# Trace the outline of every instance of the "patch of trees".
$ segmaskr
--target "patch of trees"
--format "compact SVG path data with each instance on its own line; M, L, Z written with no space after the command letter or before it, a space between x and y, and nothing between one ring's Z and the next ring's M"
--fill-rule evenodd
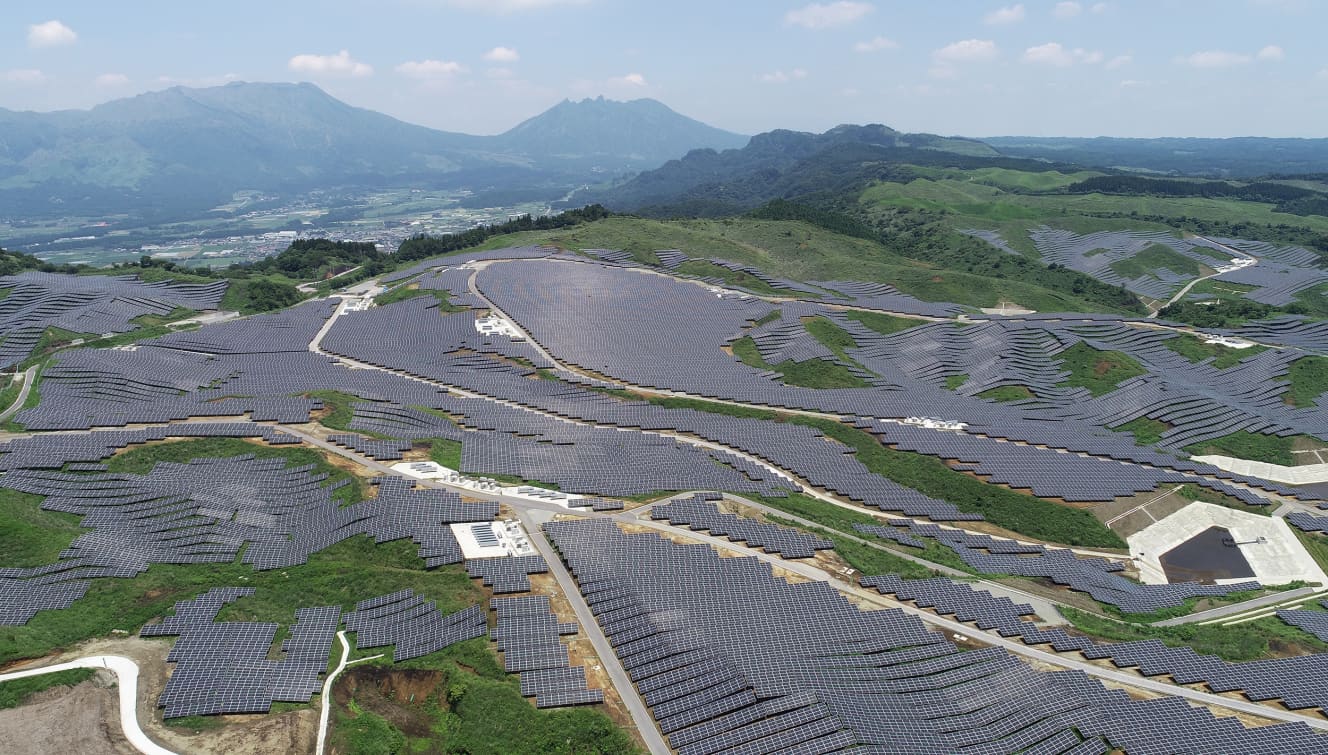
M36 271L52 273L76 273L86 268L79 265L53 264L42 260L34 256L22 253L5 250L0 247L0 276L14 275L26 271Z
M393 259L398 262L415 261L445 254L476 246L495 236L535 230L551 230L573 226L606 218L612 214L602 206L596 204L577 209L568 210L560 214L535 218L527 214L499 224L481 225L463 232L436 236L418 235L403 240Z
M1250 320L1262 319L1274 314L1284 313L1291 314L1304 314L1304 309L1295 304L1279 308L1244 298L1222 300L1211 303L1184 301L1167 306L1158 313L1161 318L1189 324L1199 328L1220 328L1238 325Z
M334 241L322 238L295 240L285 251L252 264L248 269L258 272L279 272L294 279L320 279L358 266L375 265L382 270L387 258L372 242Z

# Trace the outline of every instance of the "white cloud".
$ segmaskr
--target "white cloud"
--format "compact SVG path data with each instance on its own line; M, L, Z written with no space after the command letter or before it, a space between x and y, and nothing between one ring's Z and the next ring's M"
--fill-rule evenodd
M608 83L613 86L647 87L648 83L645 77L639 73L629 73L622 76L610 78Z
M798 9L787 11L784 20L786 25L803 27L809 29L819 29L845 25L861 18L873 11L873 6L869 3L846 0L839 0L831 3L813 3Z
M399 74L411 78L424 80L431 79L448 78L468 71L467 67L455 61L442 61L430 59L419 61L408 61L396 66L395 71Z
M1280 46L1274 45L1269 45L1264 47L1257 52L1255 57L1259 60L1264 61L1279 61L1284 59L1285 55L1284 51Z
M492 62L505 63L511 63L519 61L520 55L516 49L502 46L497 46L487 52L482 56L484 60Z
M1129 64L1132 62L1132 55L1126 54L1116 56L1107 62L1104 67L1109 70L1113 70Z
M1316 78L1321 80L1328 81L1328 68L1324 68L1317 71Z
M514 13L532 11L561 6L584 5L589 0L447 0L447 5L464 10L479 11L503 15Z
M952 43L936 50L931 55L936 62L943 64L979 62L985 62L993 60L998 56L999 52L996 42L989 40L969 39Z
M324 74L359 77L366 77L372 75L373 69L370 65L354 60L347 50L342 50L334 55L300 54L293 57L288 61L288 67L293 71L317 75Z
M30 47L39 48L71 44L77 40L77 33L59 20L51 20L42 23L29 26L27 40Z
M1083 10L1081 3L1070 0L1057 3L1053 9L1053 15L1059 19L1067 19L1075 17L1081 14Z
M97 76L94 81L97 86L110 88L123 86L129 83L129 77L120 73L104 73Z
M42 71L35 69L13 69L0 72L0 80L10 83L21 84L39 84L44 82L47 77Z
M757 77L759 81L766 83L782 84L795 80L805 79L808 75L806 69L795 68L786 73L782 70L778 70L768 73L762 74Z
M1105 2L1098 2L1090 7L1090 12L1094 14L1101 14L1105 13L1111 9L1110 3Z
M1080 48L1066 49L1060 43L1050 42L1042 45L1027 48L1022 56L1022 60L1027 63L1064 67L1079 63L1092 65L1101 63L1105 56L1099 51L1091 51Z
M896 42L883 36L876 36L873 39L856 43L853 48L855 52L864 53L868 53L888 49L893 49L898 46Z
M1070 51L1065 49L1060 43L1050 42L1042 45L1027 48L1022 57L1023 62L1059 66L1068 66L1074 64L1074 58Z
M1198 52L1176 59L1181 63L1195 68L1208 69L1232 67L1249 63L1252 59L1250 55L1219 50L1211 50Z
M1021 4L1014 5L1000 8L987 14L984 18L984 23L991 25L1000 25L1016 23L1023 20L1025 16L1025 7Z

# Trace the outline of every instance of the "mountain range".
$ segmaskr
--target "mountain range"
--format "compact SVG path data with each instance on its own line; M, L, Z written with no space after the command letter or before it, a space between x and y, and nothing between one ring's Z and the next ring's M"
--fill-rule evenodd
M224 203L239 189L292 194L340 186L496 189L549 187L549 195L579 183L652 168L695 147L740 147L748 138L688 119L654 100L563 102L497 136L479 136L428 129L343 103L311 84L236 83L201 89L178 87L109 102L90 109L43 113L0 110L0 204L15 216L140 211L150 207L159 212L198 210Z

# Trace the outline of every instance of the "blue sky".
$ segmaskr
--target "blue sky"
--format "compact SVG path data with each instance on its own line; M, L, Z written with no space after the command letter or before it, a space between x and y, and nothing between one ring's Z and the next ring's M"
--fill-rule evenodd
M179 84L204 87L229 81L311 81L351 104L385 112L411 122L469 133L497 133L567 97L656 98L685 114L745 134L781 127L820 131L840 123L880 122L904 130L967 135L1266 136L1328 136L1328 6L1317 0L1190 0L1039 2L832 0L817 3L743 0L366 0L185 2L181 0L4 0L0 13L0 108L44 110L78 107Z

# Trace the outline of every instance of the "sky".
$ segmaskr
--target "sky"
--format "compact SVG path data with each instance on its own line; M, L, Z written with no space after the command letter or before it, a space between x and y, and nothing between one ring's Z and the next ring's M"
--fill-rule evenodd
M686 115L745 135L780 128L821 131L842 123L882 123L901 130L973 136L1328 136L1328 0L1089 0L1006 2L887 0L705 0L230 0L220 3L173 0L4 0L0 5L0 108L40 111L77 108L172 86L211 86L233 81L310 81L348 103L435 128L479 134L499 133L569 97L655 98Z

